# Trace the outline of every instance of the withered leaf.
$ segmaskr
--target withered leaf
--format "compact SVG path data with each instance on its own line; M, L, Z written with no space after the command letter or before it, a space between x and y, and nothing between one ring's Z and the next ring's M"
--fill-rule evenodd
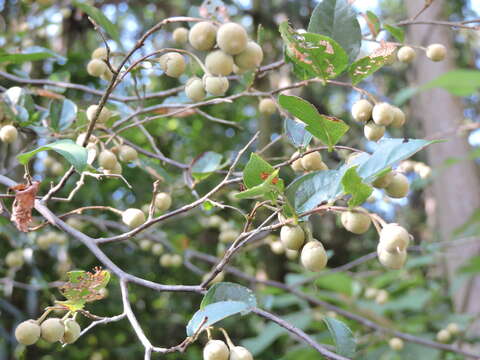
M39 188L40 182L34 181L31 185L20 184L10 189L15 191L15 199L13 203L12 210L11 220L16 226L18 230L24 232L29 232L28 227L32 220L32 212L34 205L35 198Z

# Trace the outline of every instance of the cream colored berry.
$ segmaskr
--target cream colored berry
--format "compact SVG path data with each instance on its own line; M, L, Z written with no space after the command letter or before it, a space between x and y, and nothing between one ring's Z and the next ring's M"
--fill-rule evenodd
M18 132L16 128L12 125L6 125L0 128L0 140L5 143L11 143L15 142L18 136Z
M437 62L445 59L447 51L444 45L440 44L432 44L427 47L426 52L426 56L433 61Z
M49 318L41 324L41 337L45 340L51 343L59 341L63 338L65 330L64 324L62 320L58 318Z
M376 141L380 140L383 136L385 132L385 127L380 125L378 125L373 122L368 122L364 127L364 134L367 139L371 141Z
M374 106L372 112L372 118L376 125L387 126L391 124L392 123L394 114L392 106L390 104L383 102L384 103L379 103Z
M303 248L300 256L302 265L309 271L319 271L325 268L328 260L326 252L321 242L317 240L312 240L306 244Z
M230 352L228 347L223 341L219 340L210 340L205 346L203 350L203 360L229 360Z
M201 79L197 77L192 77L187 81L185 89L185 92L188 98L192 100L197 102L202 100L205 97L206 93L204 89L203 84Z
M451 339L451 334L447 329L443 329L439 331L436 336L437 341L441 342L442 343L448 343Z
M356 234L362 234L366 232L369 228L371 223L371 219L369 215L364 212L362 208L357 208L356 211L346 211L341 214L341 221L346 230Z
M112 115L111 111L105 107L103 107L98 117L97 121L101 123L103 123L107 121ZM89 121L93 121L93 119L98 107L98 105L92 105L87 108L86 112L87 118Z
M291 168L296 172L301 172L305 171L302 164L301 158L299 158L291 163ZM299 154L299 152L298 151L293 154L292 155L290 159L296 158Z
M108 67L105 62L99 59L91 59L87 65L87 70L88 74L95 77L99 77L104 74Z
M110 175L121 175L122 173L122 167L120 163L118 162L116 162L115 167L114 165L113 169L105 169L104 172L105 174Z
M184 57L180 53L174 52L169 52L159 57L159 63L161 68L167 76L177 78L182 75L185 71L186 65Z
M23 252L20 250L15 250L7 253L5 260L6 265L10 268L18 268L23 266L24 262Z
M220 50L216 50L211 52L206 56L205 61L205 66L209 72L213 75L226 76L230 74L233 70L233 57L230 55Z
M378 290L378 292L375 298L375 302L380 305L381 305L385 304L388 300L389 298L389 294L386 290L382 289L380 290Z
M215 228L219 228L224 222L223 218L217 215L213 215L208 218L207 225L209 227Z
M33 320L28 320L21 323L16 327L15 332L15 337L17 341L21 344L26 345L31 345L35 343L40 339L41 329L37 322Z
M155 201L155 207L160 211L165 211L169 209L172 203L172 200L170 194L163 192L156 194Z
M107 67L107 68L103 74L99 77L103 80L109 82L112 80L113 76L113 74L111 70Z
M233 229L227 229L222 231L221 231L219 235L219 241L225 243L229 243L235 241L239 235L238 231L237 231Z
M285 251L285 255L289 260L293 260L297 259L299 255L299 251L297 250L286 249Z
M275 103L272 99L268 98L265 98L260 101L258 106L259 112L263 115L269 116L274 114L277 110L276 104Z
M248 36L246 31L241 25L231 22L230 23L226 23L220 26L217 33L216 38L217 44L221 50L228 54L232 55L236 55L241 53L246 49L248 40Z
M183 262L182 257L178 254L175 254L171 255L171 266L174 267L179 267Z
M286 249L281 241L274 241L270 243L270 248L273 253L279 255L284 253Z
M401 226L395 223L390 223L383 227L380 233L380 242L385 250L389 252L404 251L408 247L410 240L410 236L407 230Z
M405 123L406 121L406 117L404 112L399 108L395 106L392 106L393 112L393 122L392 120L391 126L398 128L402 127Z
M378 289L374 288L367 288L365 291L364 295L366 299L373 299L377 296L378 292Z
M392 180L389 185L385 188L387 195L393 198L401 198L405 197L408 193L409 189L409 183L408 178L404 175L400 173L395 172L393 177Z
M123 223L132 228L135 228L141 225L146 222L145 215L140 209L134 208L130 208L126 210L125 210L122 215L122 219Z
M384 243L380 242L377 247L377 255L380 263L385 267L389 269L397 270L402 268L405 264L407 257L407 253L405 250L401 250L392 252L387 251L384 247Z
M449 323L446 328L451 334L452 335L456 335L460 334L461 330L459 325L456 323Z
M179 27L174 30L172 34L173 41L177 44L182 45L186 44L188 41L188 37L189 33L188 29L187 29L183 27Z
M136 150L130 146L126 145L122 145L118 151L118 155L121 161L128 162L136 160L138 158L138 154Z
M62 175L64 171L64 167L63 166L60 162L57 161L51 166L50 171L53 175L57 175L58 176Z
M205 51L210 50L214 46L216 41L217 27L211 23L206 21L195 23L195 25L189 30L188 39L191 46L197 50L201 51Z
M91 57L93 59L101 59L106 60L107 58L107 49L104 47L99 47L92 52Z
M160 258L160 265L164 267L168 267L172 266L172 258L171 254L163 254Z
M225 94L229 87L229 82L227 78L221 76L219 77L206 74L202 79L204 88L207 92L214 96L222 96Z
M143 239L139 242L139 246L141 250L146 251L150 250L152 246L152 241L148 239Z
M415 172L421 177L419 178L425 179L431 176L432 170L429 166L423 163L417 163L419 164L415 165Z
M81 331L80 325L74 320L72 319L67 319L65 322L65 331L62 339L62 343L66 344L70 344L73 343L79 338Z
M409 63L413 61L416 57L416 53L414 49L412 47L408 46L403 46L398 50L397 55L398 60L404 63Z
M240 346L235 346L230 349L230 356L229 360L253 360L253 357L249 350L244 347Z
M390 184L393 179L394 175L394 173L393 171L389 171L389 172L379 177L372 182L372 185L376 188L381 189L385 188Z
M391 349L395 351L399 351L403 349L404 345L404 343L402 339L394 337L389 340L389 345Z
M101 151L98 157L98 162L101 167L108 170L113 170L118 162L117 159L116 155L111 151L107 150L102 150L104 151Z
M160 255L164 252L164 246L160 243L154 243L151 247L151 252L155 255L159 256Z
M351 112L353 119L358 122L367 122L371 118L373 106L369 101L365 99L361 99L354 103L352 107Z
M299 250L303 244L305 240L305 233L302 228L298 225L291 226L289 225L285 225L281 227L280 235L280 239L286 249L295 250Z
M263 60L263 51L261 47L257 43L253 41L249 41L245 49L240 53L234 57L234 61L236 65L240 68L244 70L252 70L256 68L260 65Z
M301 162L302 166L306 171L317 171L329 169L326 165L322 160L321 154L317 151L306 154L301 158Z

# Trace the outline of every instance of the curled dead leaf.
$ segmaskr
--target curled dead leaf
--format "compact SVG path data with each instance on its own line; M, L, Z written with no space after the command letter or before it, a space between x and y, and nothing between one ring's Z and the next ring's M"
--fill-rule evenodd
M21 184L11 188L11 190L15 191L15 199L13 203L12 210L11 220L16 226L18 230L24 232L29 232L28 227L32 220L32 212L34 205L35 198L39 188L40 182L36 181L29 185Z

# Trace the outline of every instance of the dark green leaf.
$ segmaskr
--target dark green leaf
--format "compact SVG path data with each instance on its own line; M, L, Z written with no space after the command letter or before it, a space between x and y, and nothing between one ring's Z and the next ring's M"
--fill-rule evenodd
M459 96L468 96L477 92L480 88L480 71L477 70L461 69L452 70L441 75L435 79L421 86L420 89L425 90L433 88L442 88L454 95Z
M242 192L236 194L235 197L239 199L255 198L261 196L266 196L270 199L274 200L276 198L275 194L282 192L284 187L283 180L278 178L278 174L279 170L275 170L273 173L268 176L262 184L254 186Z
M67 99L60 100L54 99L50 102L49 110L50 114L50 126L56 131L62 131L68 129L72 124L76 118L77 112L77 107L75 103Z
M325 317L324 320L333 339L336 347L336 353L343 356L350 358L354 358L356 349L356 342L353 335L352 331L342 322L333 318Z
M287 117L284 123L285 132L288 138L294 146L299 147L306 147L310 142L313 136L305 129L306 125L303 123L292 119Z
M348 202L349 207L355 207L365 202L372 192L373 188L367 184L363 183L362 178L357 174L356 170L357 166L353 166L348 169L345 173L341 181L344 193L352 195Z
M269 176L270 174L274 172L274 168L269 163L262 159L258 154L252 153L248 162L243 172L243 180L246 187L249 188L262 184L265 180L265 175Z
M395 47L387 44L383 45L379 48L373 53L356 61L350 65L348 71L354 85L358 83L380 69L382 67L389 62L395 51Z
M95 7L91 6L86 3L78 1L74 1L73 4L80 9L86 13L100 26L109 34L112 39L120 43L119 37L119 33L117 27L112 23L110 21L100 10Z
M10 62L18 64L29 61L37 61L42 60L53 57L57 58L59 60L64 61L65 58L48 49L38 46L33 46L23 50L22 53L0 53L0 62Z
M255 295L252 290L248 288L238 284L227 282L221 282L213 285L208 291L205 295L201 303L200 308L201 309L210 304L215 303L221 301L240 301L245 303L251 308L257 307L257 301Z
M202 154L193 161L191 167L191 172L193 177L197 180L202 180L206 178L213 172L219 169L222 159L222 155L211 151L209 151Z
M315 8L311 16L307 31L328 36L334 40L345 49L349 57L350 61L354 61L360 49L362 36L360 26L357 19L357 15L347 0L322 0Z
M405 32L403 28L390 25L386 24L384 24L384 28L397 40L402 43L404 42L405 34Z

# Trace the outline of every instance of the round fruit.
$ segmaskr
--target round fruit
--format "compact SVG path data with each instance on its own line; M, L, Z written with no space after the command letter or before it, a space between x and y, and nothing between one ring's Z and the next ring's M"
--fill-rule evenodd
M442 343L446 343L450 341L451 339L451 334L447 329L443 329L439 331L436 336L437 341L438 341Z
M229 243L235 241L239 235L239 233L235 230L231 229L227 229L225 230L220 232L219 237L219 241L225 243Z
M119 150L118 154L121 161L128 162L136 160L138 158L138 154L136 150L130 146L126 145L122 145Z
M107 59L107 49L104 47L99 47L92 52L91 57L93 59Z
M375 123L375 124L379 125L386 126L390 125L392 123L394 114L392 106L390 104L383 102L384 103L379 103L374 106L372 112L372 118Z
M21 323L16 327L15 332L15 337L20 344L27 345L31 345L35 343L39 340L41 332L41 328L36 321L32 320L28 320Z
M437 62L440 61L444 60L446 56L446 47L441 44L432 44L427 47L426 52L427 57L433 61Z
M177 78L183 74L186 68L185 58L180 54L176 52L169 52L159 57L159 63L161 68L167 76Z
M324 170L328 169L327 165L322 161L322 158L320 153L316 151L308 154L302 157L301 160L302 167L307 171L317 171Z
M364 294L365 298L369 299L373 299L377 296L378 292L378 289L374 288L367 288Z
M165 211L169 209L171 205L172 201L171 197L168 193L162 192L163 193L158 193L155 198L155 207L160 211Z
M216 39L217 27L211 23L206 21L202 21L195 24L190 30L188 34L188 39L192 47L200 51L206 51L211 49L215 44Z
M423 163L420 163L415 166L415 171L420 177L420 178L424 179L428 178L431 174L432 173L432 169L427 165Z
M207 224L209 227L218 228L224 223L224 219L217 215L213 215L208 218Z
M326 252L321 242L317 240L312 240L305 245L302 250L301 255L301 262L306 269L310 271L319 271L325 268L328 260Z
M109 150L105 150L101 151L98 157L98 162L101 167L108 170L113 170L117 164L118 163L116 155L111 151Z
M24 262L23 253L21 250L14 250L16 251L11 251L6 254L5 261L6 265L10 268L18 268L22 266L23 266Z
M387 291L382 289L380 290L378 290L378 292L375 298L375 302L378 304L382 305L386 303L388 301L389 297L389 295Z
M246 70L252 70L258 67L261 63L263 59L263 51L261 47L257 43L253 41L248 41L246 48L239 54L234 57L234 61L237 66L241 69Z
M100 76L101 79L106 81L109 82L112 80L113 76L113 74L109 68L107 68L104 73Z
M303 244L305 240L305 234L303 230L300 226L296 225L292 226L288 225L284 225L281 229L280 234L280 238L283 244L286 249L295 250L299 250Z
M408 193L409 189L409 185L408 178L404 175L400 173L395 172L393 177L389 185L385 188L387 195L393 198L401 198L405 197Z
M377 255L380 263L387 268L397 270L403 267L405 263L407 258L407 254L405 250L390 252L385 249L381 241L377 247Z
M405 123L406 121L406 117L404 112L399 108L395 106L392 106L393 112L393 122L392 120L391 126L398 128L402 127Z
M291 164L291 168L296 172L300 172L305 171L302 164L301 158L298 158L298 159L292 162ZM297 150L291 157L291 159L296 158L299 154L299 152Z
M183 262L182 258L181 256L177 254L173 254L172 256L171 254L171 266L176 267L180 266Z
M147 239L144 239L140 241L139 244L140 249L144 251L148 251L152 246L152 241Z
M197 77L192 77L187 81L185 89L186 94L188 98L192 100L197 102L202 100L205 96L206 94L201 79Z
M449 323L446 328L452 335L458 335L461 331L459 325L456 323Z
M352 116L355 121L362 122L367 122L371 118L373 106L369 101L365 99L361 99L354 103L351 110Z
M245 50L247 46L248 38L247 32L241 25L231 22L221 25L217 32L216 37L217 44L219 48L228 54L235 55L239 54Z
M74 320L72 319L67 319L65 322L65 331L62 339L62 343L69 344L73 343L79 338L81 331L80 325Z
M62 320L58 318L50 318L46 320L41 324L41 337L45 340L51 343L59 341L63 338L65 331L65 326Z
M122 167L120 163L118 162L117 161L113 169L105 169L104 172L105 174L110 175L114 174L115 175L121 175L122 173Z
M92 76L99 77L103 74L104 74L108 67L105 62L99 59L91 59L87 65L87 70L88 74Z
M398 50L397 55L398 60L404 63L409 63L413 61L416 57L416 53L414 49L408 46L403 46Z
M275 103L272 99L268 98L263 98L259 103L259 107L258 105L259 112L263 115L269 116L274 114L277 110L276 104Z
M293 260L297 259L299 255L299 251L295 250L286 249L285 254L285 255L289 260Z
M361 210L357 211L346 211L341 214L341 221L346 230L356 234L361 234L365 233L369 229L371 222L370 216ZM356 209L362 209L361 207Z
M151 252L155 255L161 255L163 253L164 249L163 245L160 243L155 243L151 248Z
M233 70L233 57L230 55L220 50L216 50L211 52L206 56L205 61L205 65L210 74L217 75L226 76L230 74Z
M380 242L382 246L386 251L391 252L404 251L408 247L410 240L410 236L406 229L399 225L394 223L384 225L380 233Z
M134 208L130 208L126 210L125 210L122 215L122 221L128 226L132 228L135 228L141 225L146 222L145 215L140 209Z
M165 267L169 267L172 266L172 258L171 254L163 254L160 258L160 262L161 266Z
M219 77L213 76L206 74L203 78L203 85L205 90L209 93L214 96L222 96L225 94L229 87L229 82L227 78L225 77Z
M253 357L249 350L243 347L239 346L235 346L230 349L230 356L229 360L253 360Z
M172 36L173 39L176 44L183 45L187 43L188 40L189 30L183 27L178 27L180 28L177 28L173 31Z
M376 188L382 189L387 187L391 182L392 181L394 176L394 172L391 171L387 173L386 174L379 177L374 181L373 180L372 185Z
M223 341L219 340L210 340L205 346L203 350L203 360L229 360L230 351L227 346Z
M368 122L364 127L364 134L367 139L371 141L377 141L382 138L385 132L385 127L383 126L378 125L373 122Z
M6 125L0 128L0 140L3 142L8 143L12 143L16 140L18 136L18 132L16 128L14 126L10 125Z
M404 345L403 340L395 337L396 338L391 338L389 341L389 345L391 349L395 351L399 351L403 349Z
M97 120L98 122L103 123L107 121L112 115L111 111L105 107L103 107L99 115ZM98 107L98 105L92 105L87 108L86 113L87 118L89 121L93 121L93 119Z
M270 248L273 253L279 255L284 253L286 249L281 241L275 241L271 243L270 244Z

